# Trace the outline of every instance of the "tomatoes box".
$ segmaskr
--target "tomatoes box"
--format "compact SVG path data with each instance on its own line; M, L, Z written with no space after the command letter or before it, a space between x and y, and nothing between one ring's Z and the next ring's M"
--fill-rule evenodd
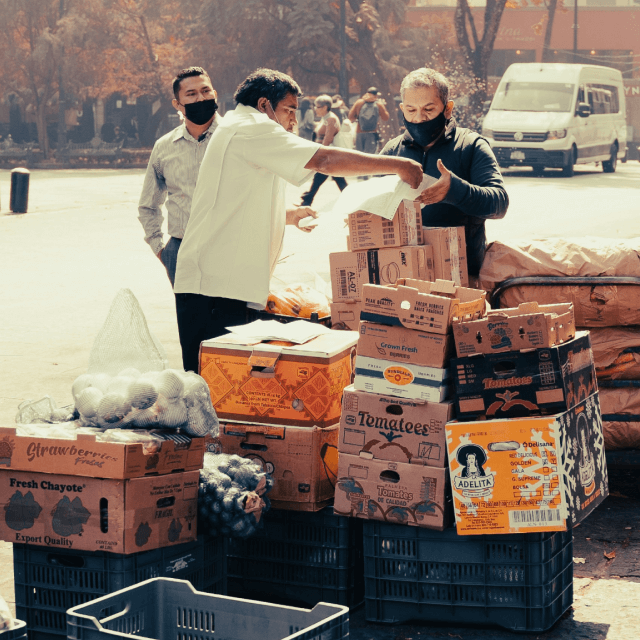
M357 456L363 453L377 459L418 464L434 467L445 467L447 463L445 425L452 418L453 406L450 402L437 403L409 400L387 395L374 394L357 390L352 385L344 390L338 447L338 452Z
M449 463L457 531L462 535L556 531L568 530L584 520L608 495L608 480L599 396L595 393L564 412L553 415L506 419L492 419L473 422L452 422L446 425Z

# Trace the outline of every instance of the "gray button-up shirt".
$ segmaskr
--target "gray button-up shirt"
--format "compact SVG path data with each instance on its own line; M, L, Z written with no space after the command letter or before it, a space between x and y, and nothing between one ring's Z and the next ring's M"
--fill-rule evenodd
M156 256L164 246L162 231L163 216L161 206L166 201L169 235L176 238L183 238L190 213L192 200L200 166L209 141L221 118L216 114L211 125L200 142L192 137L184 123L156 141L149 160L139 204L139 219L145 232L145 239Z

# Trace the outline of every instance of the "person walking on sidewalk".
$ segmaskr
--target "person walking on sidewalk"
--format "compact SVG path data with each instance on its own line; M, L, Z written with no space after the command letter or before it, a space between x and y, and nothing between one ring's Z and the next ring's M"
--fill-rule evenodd
M199 66L180 70L173 81L173 107L185 118L182 124L156 141L149 160L139 203L139 218L145 233L145 240L165 267L172 287L174 283L178 251L189 219L193 194L195 189L199 168L212 135L221 120L217 114L216 92L206 71ZM163 218L161 207L166 201L169 241L164 245L162 230Z
M370 87L361 99L356 101L349 113L348 117L351 122L357 122L355 150L372 154L376 153L379 139L379 122L389 120L389 114L385 106L384 100L378 98L379 92L376 87Z
M331 111L333 100L329 95L319 95L315 101L315 113L321 119L319 125L316 130L316 142L326 146L347 147L342 140L342 135L340 131L341 125L340 121L337 115ZM312 184L309 190L302 195L300 206L310 206L320 188L328 178L330 176L320 173L315 173ZM338 176L331 176L341 191L348 185L345 178Z
M213 136L203 160L194 194L191 215L179 253L175 285L179 333L185 370L198 371L200 345L202 341L225 334L227 327L247 323L247 303L264 307L267 301L271 276L281 253L286 223L298 227L303 218L317 215L308 206L286 209L284 199L286 182L299 186L315 171L332 176L350 176L393 173L416 189L422 181L422 168L412 160L371 155L317 144L293 134L301 89L289 75L269 69L258 69L242 82L235 93L236 108L225 115Z

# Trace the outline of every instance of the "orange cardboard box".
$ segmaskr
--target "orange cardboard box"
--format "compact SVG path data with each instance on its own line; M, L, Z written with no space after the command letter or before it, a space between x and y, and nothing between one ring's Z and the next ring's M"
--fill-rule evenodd
M196 470L202 467L205 445L204 438L191 438L173 431L164 433L154 432L165 438L159 449L148 450L140 443L97 442L95 435L77 434L76 439L60 439L18 435L15 427L1 427L0 432L0 470L4 467L19 470L94 477L124 479L149 475L167 474L180 470Z
M552 347L575 337L576 333L572 302L550 305L540 305L536 302L521 303L517 308L490 310L485 318L454 325L454 335L458 356L462 357L482 353L493 353Z
M571 528L586 518L608 495L608 480L600 409L597 392L569 410L556 415L447 424L448 454L457 530L461 535L563 531Z
M358 331L360 322L360 315L361 303L357 301L351 301L349 302L334 302L330 304L331 310L331 317L332 329Z
M235 454L259 463L274 479L274 485L268 495L273 508L300 511L317 511L327 506L334 497L334 488L337 475L338 456L337 451L339 425L322 429L315 427L293 427L232 423L220 424L220 439L223 453Z
M2 469L0 473L0 539L8 542L91 551L99 550L125 554L189 542L196 539L196 525L199 471L194 471L128 479L103 479Z
M348 216L350 251L357 251L378 248L409 246L415 246L420 244L423 237L419 231L422 227L420 205L409 200L402 200L393 218L389 220L380 216L363 211L354 212Z
M394 247L362 251L333 253L329 255L333 300L335 302L357 301L362 299L362 292L363 286L369 283L380 284L393 284L400 278L413 278L426 280L433 279L432 250L430 246L414 246L410 247Z
M345 389L343 397L338 452L358 456L362 451L377 459L411 463L443 468L447 463L445 424L452 419L453 409L452 403L434 403L415 401L390 396L358 391L351 385Z
M457 286L451 281L438 280L433 283L414 279L399 279L394 286L384 286L368 284L363 286L363 301L360 320L393 326L402 326L416 330L439 334L448 334L453 324L483 317L486 313L486 292Z
M200 353L200 374L209 386L213 405L219 418L223 420L294 426L311 426L328 427L338 423L340 416L340 405L343 389L352 382L352 358L358 334L350 331L329 331L303 344L284 346L260 342L248 342L233 333L202 342Z
M340 453L339 458L339 467L334 506L334 514L398 524L442 530L448 526L450 521L450 503L447 499L448 472L446 468L436 468L420 465L366 458L364 453L358 456Z
M469 287L469 282L466 251L465 231L464 227L422 227L423 244L431 246L433 251L434 279L449 280L455 282L458 286Z

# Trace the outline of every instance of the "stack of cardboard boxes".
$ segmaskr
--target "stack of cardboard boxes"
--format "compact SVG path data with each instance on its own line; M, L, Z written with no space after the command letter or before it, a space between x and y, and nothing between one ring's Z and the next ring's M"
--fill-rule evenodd
M358 334L347 331L332 331L320 325L307 323L310 334L302 338L294 336L298 322L278 326L276 340L230 334L201 343L200 374L208 383L213 405L220 421L220 447L224 453L240 455L258 462L274 478L274 485L268 495L274 509L317 511L328 505L333 498L337 469L338 425L342 392L352 379L352 358Z
M575 330L573 305L569 303L543 306L533 302L521 304L518 308L494 310L485 318L453 327L458 357L452 363L456 395L457 421L447 425L449 461L457 529L460 534L513 533L568 530L583 520L609 494L601 416L589 332Z
M359 337L354 383L344 391L339 441L339 481L336 492L335 509L339 514L442 529L450 516L446 504L448 482L445 425L452 417L451 388L448 365L453 345L451 326L457 320L483 316L485 308L485 294L459 285L468 281L463 230L454 228L421 229L418 204L404 201L392 221L360 212L349 215L350 245L354 252L331 255L333 295L332 319L339 320L351 307L358 322ZM388 268L386 263L396 251L407 271ZM417 256L416 265L423 261L428 269L421 271L412 269L413 260L402 255ZM417 243L388 249L388 243L409 241ZM347 303L340 300L350 294L353 299ZM354 282L352 290L343 284Z

